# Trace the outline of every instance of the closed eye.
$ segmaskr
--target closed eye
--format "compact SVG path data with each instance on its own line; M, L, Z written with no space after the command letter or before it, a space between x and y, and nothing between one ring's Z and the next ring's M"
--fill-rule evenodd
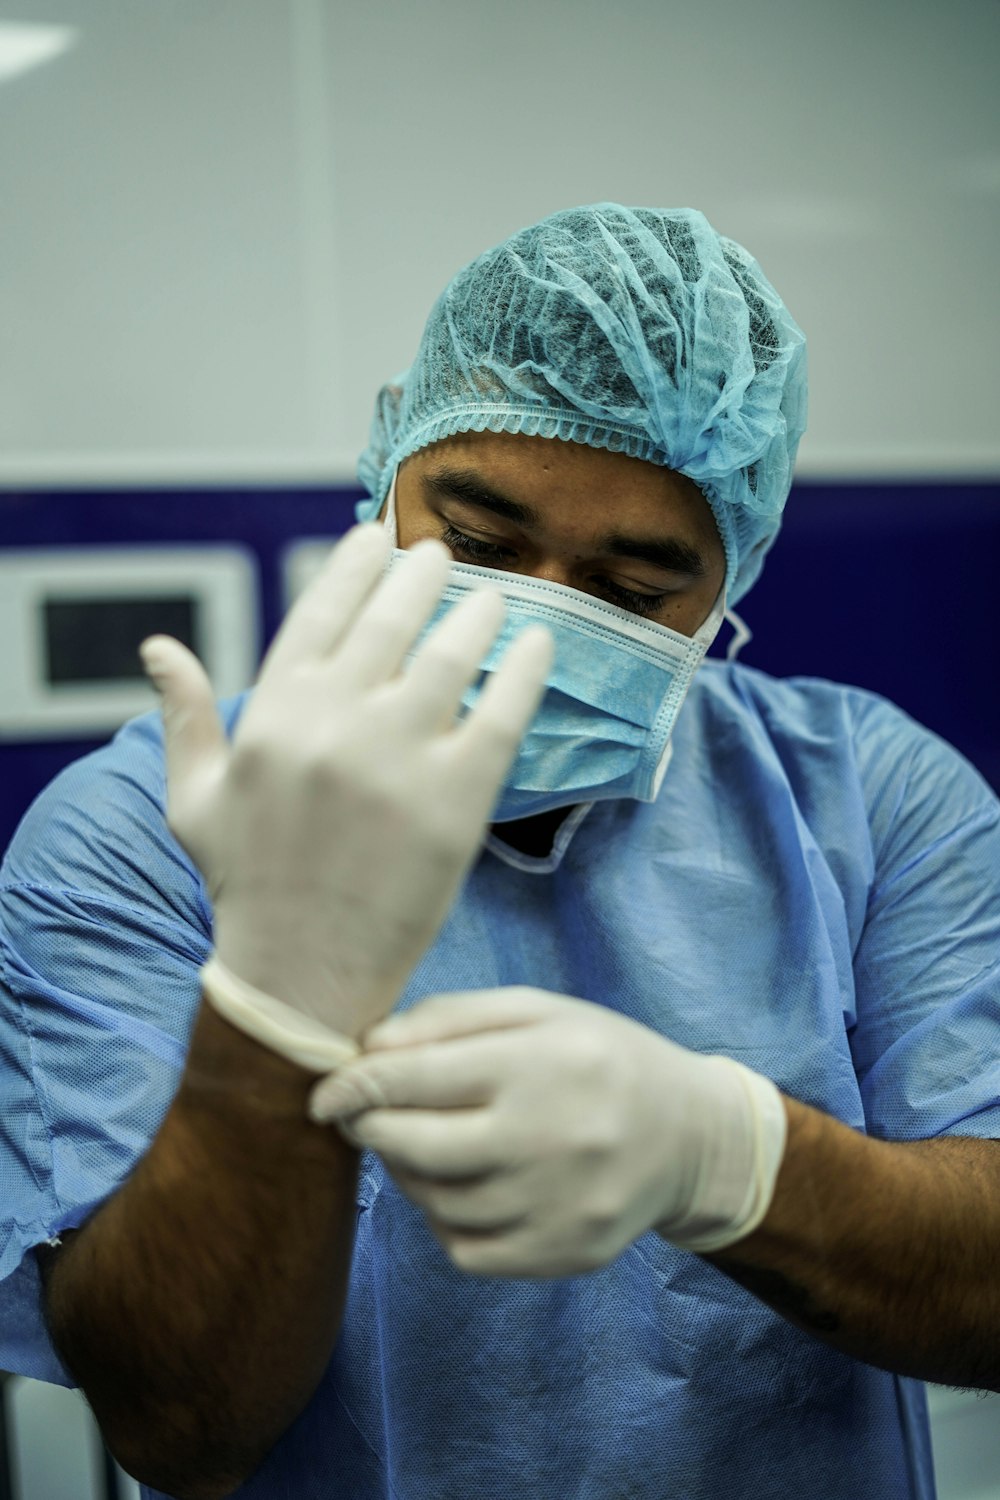
M512 555L512 550L462 533L449 523L444 528L441 539L450 550L461 553L470 560L502 568L504 559Z
M474 563L503 570L506 561L514 555L512 549L469 536L447 523L440 538L452 552ZM630 590L604 577L595 579L596 586L593 591L618 606L640 615L654 614L671 596L672 591L650 594Z

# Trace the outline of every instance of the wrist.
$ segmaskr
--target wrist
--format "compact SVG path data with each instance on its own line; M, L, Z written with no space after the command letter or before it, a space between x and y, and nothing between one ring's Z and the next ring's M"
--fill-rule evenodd
M295 1064L226 1021L204 998L194 1028L175 1105L186 1115L211 1115L217 1124L213 1128L230 1129L241 1136L263 1118L272 1126L284 1121L297 1130L307 1119L309 1093L316 1084L316 1075Z
M243 980L229 970L216 953L211 956L201 971L204 996L220 1016L257 1042L314 1075L327 1074L358 1055L360 1049L354 1040Z
M700 1094L693 1117L697 1120L698 1140L690 1146L694 1159L686 1204L657 1225L658 1232L680 1248L703 1254L725 1248L752 1233L765 1217L770 1206L787 1141L787 1115L781 1093L771 1081L734 1060L720 1055L697 1059L703 1065Z
M391 1012L407 979L407 971L385 974L381 954L376 962L358 955L351 933L340 943L323 925L319 943L311 941L306 931L288 929L279 945L265 923L258 935L247 930L248 923L229 921L224 911L215 911L214 946L210 961L221 965L237 984L266 997L264 1009L293 1013L291 1024L297 1032L300 1028L294 1017L301 1017L306 1031L328 1032L357 1042L368 1028ZM242 1023L235 1013L227 1017L236 1026ZM314 938L320 929L314 919Z

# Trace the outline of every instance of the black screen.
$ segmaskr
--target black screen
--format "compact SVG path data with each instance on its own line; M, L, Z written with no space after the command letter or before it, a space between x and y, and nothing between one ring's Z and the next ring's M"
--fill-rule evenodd
M137 647L146 636L159 633L174 636L200 655L197 600L190 596L148 597L135 598L117 597L100 599L48 598L43 605L47 676L50 685L127 681L144 677Z

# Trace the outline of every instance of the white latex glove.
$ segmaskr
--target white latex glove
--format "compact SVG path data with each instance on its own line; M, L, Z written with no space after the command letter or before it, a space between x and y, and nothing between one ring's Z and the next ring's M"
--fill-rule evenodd
M363 1055L314 1088L310 1105L314 1119L338 1119L347 1138L380 1154L401 1190L424 1210L434 1234L459 1268L484 1275L565 1276L596 1269L652 1227L683 1248L710 1251L744 1237L761 1221L770 1203L786 1139L782 1098L772 1083L729 1059L692 1053L636 1022L592 1003L525 987L434 996L369 1032Z
M478 592L449 612L404 670L404 660L434 611L448 578L451 556L438 541L421 542L386 577L387 543L380 525L354 527L291 612L268 654L231 744L225 736L206 675L195 656L173 639L155 636L143 645L143 660L162 696L166 743L169 827L203 873L214 907L216 955L229 974L350 1038L390 1011L414 965L435 936L480 845L495 798L542 693L552 642L545 630L527 630L511 647L470 714L456 723L462 696L501 625L504 607L500 595Z

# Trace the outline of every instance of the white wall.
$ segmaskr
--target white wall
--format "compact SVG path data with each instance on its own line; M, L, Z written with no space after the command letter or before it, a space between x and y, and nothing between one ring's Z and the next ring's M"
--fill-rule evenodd
M0 82L0 485L98 480L350 478L378 383L410 360L429 304L457 266L510 231L557 208L600 199L697 207L756 254L811 338L813 406L800 472L818 474L997 474L1000 463L996 402L1000 324L994 278L1000 235L1000 112L995 105L1000 9L993 1L745 0L504 0L504 4L437 0L0 0L0 26L14 22L74 27L75 43L53 60Z

